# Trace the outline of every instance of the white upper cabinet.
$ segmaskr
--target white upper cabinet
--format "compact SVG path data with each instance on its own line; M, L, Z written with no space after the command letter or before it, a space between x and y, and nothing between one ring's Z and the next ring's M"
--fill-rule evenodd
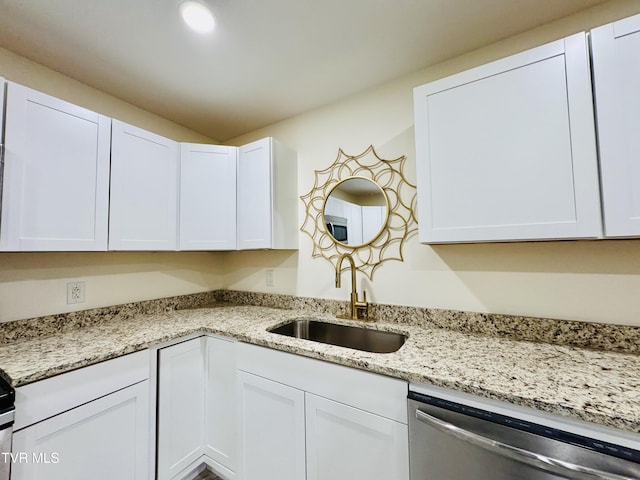
M362 206L362 240L368 240L375 239L386 219L387 209L383 206Z
M602 235L598 175L591 84L586 34L580 33L567 38L418 87L414 91L416 154L418 186L418 208L421 242L432 243L532 240L574 238L594 238Z
M179 250L232 250L236 248L236 185L237 147L182 143L180 158L179 221Z
M298 249L297 182L297 154L270 137L239 147L237 189L237 249Z
M177 142L113 119L112 134L110 219L109 224L109 250L177 250L177 204L178 146Z
M347 240L340 243L357 246L363 244L363 238L370 239L373 235L365 237L365 231L369 234L369 229L366 229L364 223L365 208L378 208L376 207L365 207L343 200L332 195L327 198L324 208L324 214L343 218L347 224Z
M104 116L14 83L7 84L4 165L2 179L2 211L0 221L0 251L95 251L107 249L109 182L110 119Z
M605 233L606 237L640 236L640 46L640 14L626 19L594 29L591 35L594 80L599 146Z
M4 119L5 115L0 113L0 251L2 248L1 236L2 220L1 212L2 204L3 183L4 167ZM4 78L0 77L0 108L4 110L5 104L5 100L6 84Z
M1 200L2 170L2 163L4 159L2 154L2 150L4 147L3 140L4 142L4 115L0 115L0 198ZM5 79L2 77L0 77L0 105L4 109L5 101L5 92L6 88Z

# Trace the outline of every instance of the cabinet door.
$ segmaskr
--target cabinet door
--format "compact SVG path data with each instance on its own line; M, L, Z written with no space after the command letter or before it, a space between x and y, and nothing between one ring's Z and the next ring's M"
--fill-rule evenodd
M417 88L414 93L420 241L430 243L581 238L601 236L599 189L588 52L585 33L581 33Z
M609 237L640 236L640 134L640 88L640 14L593 30L591 35L596 106L600 157L605 233Z
M158 409L158 463L158 480L170 479L203 455L204 423L204 338L197 338L162 349L159 354Z
M12 480L114 480L148 480L149 424L149 381L144 381L53 417L14 433L13 442L13 453L18 454L23 453L26 460L12 464Z
M339 217L346 219L347 225L347 241L341 242L350 245L361 245L363 242L363 207L335 197L331 196L327 198L324 209L324 214Z
M346 217L345 207L346 202L336 197L331 196L326 199L323 212L325 215L329 215L341 217Z
M205 455L215 462L216 470L223 470L230 477L236 469L237 432L236 421L237 417L236 408L236 363L235 342L218 338L206 337L206 380L205 403L205 428L204 451Z
M239 389L239 429L240 443L238 474L239 478L246 480L276 479L280 480L305 480L305 452L304 395L303 391L241 371L238 371Z
M6 251L94 251L107 249L107 233L109 188L110 119L101 115L19 85L9 82L7 92L5 136L5 155L2 191L2 216L0 222L0 249Z
M272 190L271 138L266 138L238 148L238 160L237 197L237 249L259 249L272 248Z
M112 136L110 218L109 229L109 250L176 250L177 244L177 172L178 154L177 143L173 141L113 119Z
M179 217L179 250L230 250L236 248L236 185L237 147L232 147L182 143L181 147L180 164Z
M349 202L345 202L345 215L347 219L348 239L347 244L355 246L363 244L363 208L359 205Z
M368 480L373 478L401 480L409 480L408 437L407 425L311 394L306 393L306 422L307 480Z
M380 232L386 218L386 207L380 206L362 206L362 232L363 241L366 242L376 238Z
M0 76L0 104L4 109L5 101L5 95L6 83L4 78ZM3 162L4 158L2 154L2 150L4 147L3 141L0 141L0 145L2 145L0 148L0 193L1 195L2 181L2 166L1 162ZM4 139L4 115L0 115L0 139Z

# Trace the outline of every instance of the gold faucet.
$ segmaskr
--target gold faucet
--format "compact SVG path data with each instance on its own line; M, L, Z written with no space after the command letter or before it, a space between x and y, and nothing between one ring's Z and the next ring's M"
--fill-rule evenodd
M358 320L360 316L359 312L363 311L363 318L366 318L368 314L368 304L366 298L366 291L364 291L364 297L363 301L359 301L356 286L356 267L353 258L350 254L346 253L339 257L336 267L335 284L336 288L341 288L341 266L345 257L348 261L351 269L351 277L352 289L350 297L350 315L341 316L348 319Z

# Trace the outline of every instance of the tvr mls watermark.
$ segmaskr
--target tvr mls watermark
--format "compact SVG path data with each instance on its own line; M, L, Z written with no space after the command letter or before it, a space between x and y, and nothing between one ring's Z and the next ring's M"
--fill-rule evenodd
M61 458L57 452L50 453L40 452L34 452L30 453L24 452L18 452L14 453L8 452L0 452L0 457L4 463L23 464L58 464Z

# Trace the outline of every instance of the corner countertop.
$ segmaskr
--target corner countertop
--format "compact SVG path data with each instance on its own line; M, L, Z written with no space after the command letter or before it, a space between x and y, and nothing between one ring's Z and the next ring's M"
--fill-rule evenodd
M640 432L640 355L598 351L459 332L432 327L379 323L366 324L371 328L399 332L409 335L405 344L398 352L384 354L363 352L270 333L267 329L300 317L310 317L346 324L353 323L325 314L252 306L218 306L135 316L127 319L110 319L95 325L33 339L21 340L0 346L0 368L8 380L17 387L61 373L141 350L197 333L209 333L394 377L417 383L426 383L512 403L636 433Z

